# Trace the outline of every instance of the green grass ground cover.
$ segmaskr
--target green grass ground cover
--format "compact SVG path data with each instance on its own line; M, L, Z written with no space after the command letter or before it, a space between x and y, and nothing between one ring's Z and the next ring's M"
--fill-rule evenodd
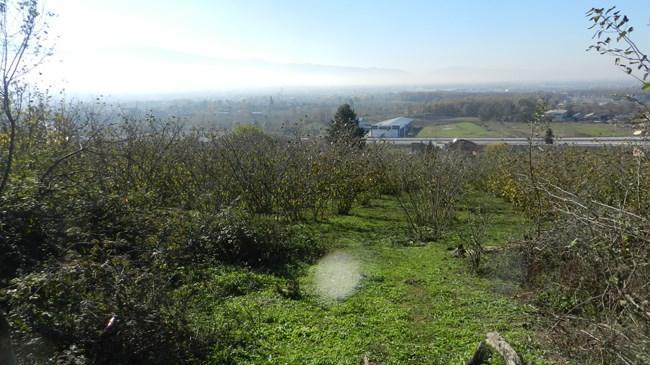
M470 274L462 260L451 257L447 248L459 243L459 236L453 232L444 240L424 245L410 244L405 238L405 222L396 200L392 198L375 199L371 207L355 208L349 216L334 216L326 222L308 225L307 229L315 231L338 252L343 252L357 261L361 272L361 279L355 291L345 299L333 300L318 295L316 274L319 265L311 266L300 280L302 298L288 299L280 294L276 286L283 285L282 280L259 274L245 273L238 276L216 271L192 286L188 304L194 308L192 322L198 332L209 331L228 333L227 343L240 344L214 352L213 363L260 364L358 364L364 355L383 364L461 364L468 359L488 331L498 331L526 358L540 365L542 352L534 341L532 308L495 292L494 287L501 285L498 279ZM510 237L522 234L527 222L502 200L480 193L467 194L459 209L455 231L463 231L471 208L481 206L489 211L492 223L489 232L489 244L498 245ZM224 285L224 280L243 288L241 295L235 295L216 303L210 294Z
M487 122L482 122L475 119L467 119L465 120L450 120L424 126L417 136L422 138L431 137L447 138L480 137L526 137L530 135L530 126L526 123L500 122L491 121ZM556 137L568 137L631 136L633 131L631 128L607 124L566 122L555 122L550 125ZM544 130L540 130L538 134L543 135Z

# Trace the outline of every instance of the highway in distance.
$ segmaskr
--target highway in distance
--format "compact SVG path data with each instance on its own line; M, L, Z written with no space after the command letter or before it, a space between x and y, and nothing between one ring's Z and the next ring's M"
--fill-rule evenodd
M610 146L637 145L650 146L650 140L646 137L555 137L552 144L563 145L572 145L588 147ZM417 144L432 144L438 146L442 146L452 142L457 138L366 138L366 143L387 143L400 145ZM478 145L504 144L511 145L520 146L529 144L529 138L501 137L469 137L465 138L458 138L476 143ZM532 142L536 145L545 145L544 138L535 138Z

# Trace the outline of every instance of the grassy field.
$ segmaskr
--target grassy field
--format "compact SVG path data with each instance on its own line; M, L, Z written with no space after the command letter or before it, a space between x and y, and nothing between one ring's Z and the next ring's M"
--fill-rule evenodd
M522 123L482 122L475 118L467 118L465 119L458 119L441 121L435 124L425 125L416 137L526 137L530 135L530 126L526 123ZM632 136L633 129L629 128L606 124L590 123L580 123L572 122L562 123L556 122L550 124L555 136L562 137L582 137L611 136ZM540 128L538 134L543 135L545 128Z
M293 300L281 295L278 286L286 285L270 276L251 273L228 276L222 272L208 274L204 281L193 285L189 305L193 306L195 314L191 320L198 331L217 331L221 328L236 329L237 336L241 336L242 348L229 350L229 355L214 352L213 363L265 364L358 364L364 355L383 364L461 364L469 358L487 331L499 331L527 359L543 365L542 352L536 344L531 314L533 307L515 302L501 291L510 285L490 275L479 276L469 273L465 262L450 256L448 249L459 242L458 234L450 234L445 240L425 245L412 244L405 239L404 218L395 199L376 199L371 207L357 208L348 216L337 216L323 223L306 226L332 245L334 255L305 270L300 280L301 296ZM469 207L486 206L492 217L488 244L497 245L514 235L522 234L526 222L503 201L483 194L469 194L458 213L455 233L464 230ZM241 295L234 295L216 304L209 293L224 285L224 279L243 288ZM323 295L322 285L355 288L350 294L334 297ZM322 274L328 272L333 275L323 279Z

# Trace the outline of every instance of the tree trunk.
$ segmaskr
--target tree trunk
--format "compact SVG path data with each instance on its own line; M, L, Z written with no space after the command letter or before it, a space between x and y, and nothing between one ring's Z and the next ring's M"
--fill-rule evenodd
M495 332L491 332L487 334L486 343L502 356L506 364L507 365L523 365L523 362L519 356L516 352L505 340L505 339Z
M8 183L11 172L12 165L15 151L16 147L16 131L17 127L16 122L13 118L8 101L5 100L3 103L4 112L8 120L10 125L9 144L6 163L0 181L0 194L3 193Z
M4 313L0 310L0 365L16 365L16 360L15 356L11 342L9 325L5 318Z

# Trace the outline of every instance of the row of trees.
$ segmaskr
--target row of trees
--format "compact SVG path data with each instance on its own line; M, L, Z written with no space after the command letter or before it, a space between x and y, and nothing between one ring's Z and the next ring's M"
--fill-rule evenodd
M535 112L537 104L541 96L537 95L526 95L521 97L503 96L470 96L457 100L449 100L437 101L426 104L423 109L424 113L439 117L477 117L484 121L494 120L506 122L524 122L530 120L533 116Z

